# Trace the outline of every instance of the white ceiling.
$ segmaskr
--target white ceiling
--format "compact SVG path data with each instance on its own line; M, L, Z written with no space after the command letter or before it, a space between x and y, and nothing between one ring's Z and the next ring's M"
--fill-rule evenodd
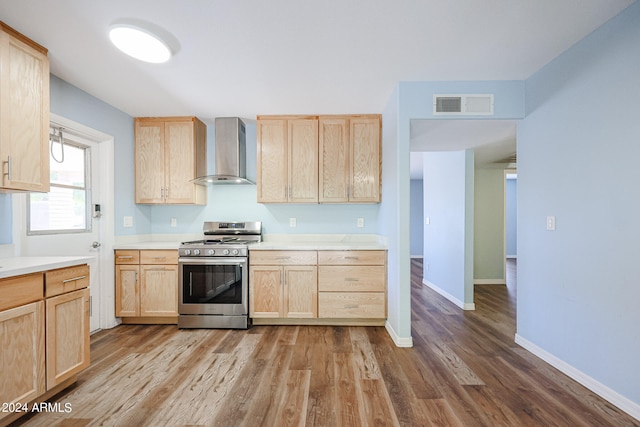
M257 114L316 114L381 113L398 81L479 80L520 80L525 79L635 0L463 0L451 1L419 0L325 0L321 2L306 0L121 0L98 1L76 0L0 0L0 20L48 48L53 74L133 116L196 115L207 121L219 116L237 116L253 120ZM123 55L110 44L107 33L109 24L127 18L147 21L168 31L180 45L172 61L161 65L142 63ZM430 125L415 122L412 127L423 135Z
M513 163L510 159L516 156L516 137L517 121L511 120L411 120L411 138L410 145L412 153L411 160L411 179L422 179L422 157L418 153L432 151L456 151L468 149L474 149L476 167L489 168L504 168Z

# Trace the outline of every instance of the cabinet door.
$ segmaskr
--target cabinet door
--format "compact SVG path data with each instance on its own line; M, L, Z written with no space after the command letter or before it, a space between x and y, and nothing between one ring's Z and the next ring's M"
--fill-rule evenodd
M46 299L46 353L47 391L89 366L90 360L89 289L86 288Z
M45 392L45 346L44 323L44 302L40 301L0 312L0 343L2 343L2 350L0 356L0 403L22 403L29 402Z
M157 316L178 316L178 265L140 265L141 278L140 289L140 316L154 317Z
M116 283L115 292L116 302L115 311L115 315L119 317L136 317L140 315L140 290L138 282L139 270L139 265L116 265L115 270L115 279Z
M0 156L2 171L0 188L45 192L49 191L49 95L49 63L45 48L38 49L27 43L27 39L22 40L7 33L0 29Z
M287 120L283 119L259 119L257 123L257 201L260 203L282 203L287 201L288 189L288 161Z
M166 196L166 203L173 204L185 204L194 203L195 197L196 185L188 181L195 179L194 127L192 121L177 121L164 123L165 146Z
M283 267L277 266L252 266L250 269L250 277L249 281L250 287L249 293L250 299L250 317L255 318L279 318L283 317L284 310L283 301Z
M349 168L350 149L349 136L349 121L345 118L320 118L319 123L319 149L320 159L319 182L319 203L344 203L349 201L349 191L348 186L350 177Z
M163 123L158 121L147 121L135 119L135 198L136 203L145 203L149 204L164 203L165 171L164 128Z
M293 203L318 203L318 119L294 119L288 121L288 150L289 154L288 175L288 184L289 188L288 195L288 202Z
M284 284L284 317L291 318L316 318L318 303L317 299L318 295L317 290L317 266L288 266L284 268L285 279Z
M381 157L380 120L377 118L351 118L350 123L351 156L350 202L378 202L381 200L380 193Z

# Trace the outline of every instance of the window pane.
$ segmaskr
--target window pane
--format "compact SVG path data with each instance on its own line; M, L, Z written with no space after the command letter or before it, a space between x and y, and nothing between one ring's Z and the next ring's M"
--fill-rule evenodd
M58 230L86 230L86 191L71 189L54 187L52 186L49 193L30 193L30 230L35 231Z
M85 187L85 149L65 144L64 149L64 163L59 163L53 159L62 160L62 152L59 144L53 143L53 156L50 162L51 169L50 174L50 180L51 184L57 184L81 187Z

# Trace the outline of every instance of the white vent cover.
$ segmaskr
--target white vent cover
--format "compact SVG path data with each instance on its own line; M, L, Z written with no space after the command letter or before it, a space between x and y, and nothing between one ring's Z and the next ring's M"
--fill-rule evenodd
M452 95L442 94L433 95L433 115L494 115L494 94L488 94Z

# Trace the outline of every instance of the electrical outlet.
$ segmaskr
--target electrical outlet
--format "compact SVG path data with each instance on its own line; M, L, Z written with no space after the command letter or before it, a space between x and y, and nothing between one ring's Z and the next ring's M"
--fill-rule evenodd
M289 226L293 228L297 226L297 222L296 218L290 218L289 221Z
M173 228L177 227L177 219L175 218L171 218L170 225Z
M123 219L123 227L130 228L128 227L133 227L133 217L131 216L124 216Z
M364 218L357 218L357 227L359 228L363 228L364 226Z

